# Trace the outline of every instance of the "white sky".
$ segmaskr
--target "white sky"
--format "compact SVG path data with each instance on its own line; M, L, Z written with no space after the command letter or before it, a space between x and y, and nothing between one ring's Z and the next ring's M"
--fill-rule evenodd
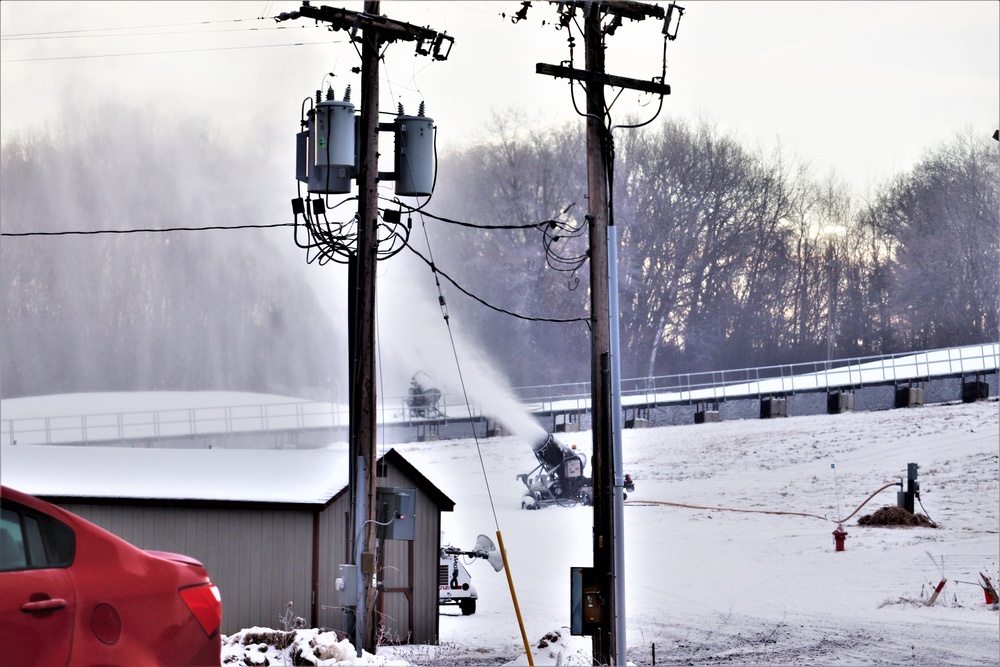
M748 145L782 149L824 176L832 170L858 188L910 167L923 152L967 128L988 135L1000 124L1000 2L711 2L688 0L677 40L669 44L666 82L673 87L663 113L693 119L702 116L735 133ZM4 136L110 100L152 105L160 112L198 113L235 141L262 141L291 160L302 100L314 94L330 71L339 97L347 83L359 92L361 78L349 70L360 63L344 32L330 33L305 19L280 23L255 18L297 9L301 2L5 2L0 3L3 36L0 75L0 130ZM492 114L520 107L534 123L564 122L574 117L567 82L534 73L536 62L558 63L569 58L565 31L554 31L555 6L535 1L526 20L514 26L510 21L520 2L464 2L384 1L381 12L399 20L444 31L456 39L448 61L415 56L412 43L390 45L382 70L382 111L392 111L400 101L411 114L424 98L443 147L459 145L481 135ZM608 73L642 79L659 75L663 41L657 20L627 23L608 41ZM645 117L656 108L648 99L626 91L613 110L617 122L633 111ZM312 4L361 9L361 2L316 2ZM18 37L27 33L48 33L44 39ZM577 62L582 67L582 39L578 39Z

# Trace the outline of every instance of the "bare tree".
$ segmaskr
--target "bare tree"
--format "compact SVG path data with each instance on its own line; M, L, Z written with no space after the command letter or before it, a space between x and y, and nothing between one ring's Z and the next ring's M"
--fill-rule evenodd
M995 340L998 332L998 294L1000 290L1000 238L997 233L1000 223L1000 162L995 143L987 136L979 137L965 131L949 143L928 152L912 173L897 180L882 201L877 214L885 220L884 227L896 240L893 273L894 278L892 315L899 340L905 347L937 347Z

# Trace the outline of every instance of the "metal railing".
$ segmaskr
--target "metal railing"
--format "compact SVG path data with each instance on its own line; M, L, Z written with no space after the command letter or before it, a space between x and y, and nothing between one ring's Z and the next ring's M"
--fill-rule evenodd
M974 375L978 373L997 373L1000 368L1000 343L983 344L918 352L899 353L738 369L627 379L621 381L622 405L657 405L719 402L739 398L747 399L918 381L938 378ZM521 402L544 412L590 409L590 382L518 388L513 391Z
M235 406L186 408L68 416L5 419L0 422L0 441L4 444L49 444L70 442L77 443L154 440L205 435L298 430L313 428L338 428L347 422L347 409L330 403L312 402L293 402Z
M918 381L944 377L967 376L1000 371L1000 342L937 350L707 372L621 380L622 406L648 406L704 403ZM348 422L348 407L330 402L296 402L217 407L202 407L68 416L0 419L0 444L100 443L165 439L227 434L345 428ZM590 409L590 382L516 388L512 391L526 411L538 414L581 413ZM388 398L379 407L381 423L413 424L483 418L482 406L465 404L464 398L452 400L444 393L433 411L414 412L408 397Z

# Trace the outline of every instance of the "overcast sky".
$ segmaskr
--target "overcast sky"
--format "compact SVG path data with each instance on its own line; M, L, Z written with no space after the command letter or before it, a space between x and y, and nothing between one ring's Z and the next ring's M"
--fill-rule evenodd
M859 188L912 166L923 152L966 128L989 135L1000 125L1000 2L726 2L687 0L677 39L668 44L666 81L672 88L663 115L708 119L752 146L777 147L811 166L820 177L832 171ZM339 97L347 83L360 90L359 59L345 32L332 33L306 19L277 23L259 18L297 9L301 2L4 2L0 3L2 34L0 117L3 137L111 100L203 116L234 141L259 141L292 155L302 100L332 81ZM545 2L534 2L524 22L510 22L521 2L430 1L382 1L382 14L447 33L456 41L447 62L416 55L410 42L388 46L382 70L382 111L393 111L399 102L412 114L423 99L446 148L482 137L491 116L520 108L533 123L565 122L575 118L567 82L534 73L536 62L558 63L568 59L567 32L555 30L556 8ZM608 73L647 80L660 74L663 45L660 21L627 22L607 42ZM646 119L657 107L651 97L625 91L612 110L615 122L632 113ZM359 10L361 2L313 2ZM576 62L582 67L582 39L577 39Z

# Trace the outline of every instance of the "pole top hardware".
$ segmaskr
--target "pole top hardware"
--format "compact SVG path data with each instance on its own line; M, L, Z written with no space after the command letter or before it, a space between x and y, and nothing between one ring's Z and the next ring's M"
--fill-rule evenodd
M351 32L353 41L360 41L356 34L359 28L363 31L374 31L381 42L389 43L397 41L415 41L417 55L430 55L436 60L447 60L454 42L454 38L426 27L420 27L383 16L324 6L313 7L308 0L304 0L298 11L284 12L275 17L275 21L279 22L301 18L308 18L329 23L332 31L343 30Z

